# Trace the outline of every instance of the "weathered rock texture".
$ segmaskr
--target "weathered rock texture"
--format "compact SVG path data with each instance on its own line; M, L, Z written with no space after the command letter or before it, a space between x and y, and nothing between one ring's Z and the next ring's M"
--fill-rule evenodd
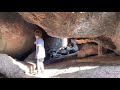
M78 54L77 55L78 58L81 58L86 57L92 55L97 55L98 53L98 46L97 45L89 44L85 44L83 45L82 45Z
M77 38L82 37L86 38L89 37L96 37L108 34L108 35L115 32L114 31L116 26L117 23L119 23L115 21L117 21L117 14L114 12L82 12L84 13L78 12L73 13L71 12L20 12L21 15L29 22L36 24L44 29L49 35L57 37L69 37L73 38L73 37Z
M0 53L6 53L12 56L16 56L16 57L21 55L26 52L33 47L33 43L35 39L34 37L33 30L35 29L35 25L34 27L33 25L28 23L25 21L24 20L17 12L0 12Z
M120 23L119 25L120 17L120 13L118 12L19 12L20 16L21 14L25 20L29 22L37 25L43 28L48 34L48 35L60 38L86 38L91 39L97 43L100 49L103 47L109 49L113 51L117 54L120 55L120 45L119 41L120 35Z
M98 50L98 45L91 44L87 43L84 44L80 46L79 47L80 50L78 54L77 55L78 58L89 57L87 56L95 55L99 55L98 51L99 49ZM105 54L107 51L105 48L103 52Z
M36 52L31 53L27 58L25 58L24 62L30 63L34 65L36 65L37 61L35 58L35 56Z
M6 54L0 54L0 73L4 75L6 76L4 77L11 78L34 78L36 77L26 75L25 73L25 69L26 71L28 69L26 63L21 61L17 61L10 56L9 56Z

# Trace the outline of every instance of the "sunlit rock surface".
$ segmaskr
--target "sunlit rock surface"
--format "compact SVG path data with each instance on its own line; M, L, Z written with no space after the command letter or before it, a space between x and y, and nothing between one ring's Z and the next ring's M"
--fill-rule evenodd
M25 63L26 62L21 62L14 59L10 56L9 56L6 54L0 54L0 73L4 75L5 77L10 78L34 78L34 77L26 75L25 72L26 69L27 71L27 67Z

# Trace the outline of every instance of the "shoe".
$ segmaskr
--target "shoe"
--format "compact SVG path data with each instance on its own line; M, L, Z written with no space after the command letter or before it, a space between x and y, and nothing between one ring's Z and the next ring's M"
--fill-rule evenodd
M38 73L39 72L35 71L31 73L34 75Z

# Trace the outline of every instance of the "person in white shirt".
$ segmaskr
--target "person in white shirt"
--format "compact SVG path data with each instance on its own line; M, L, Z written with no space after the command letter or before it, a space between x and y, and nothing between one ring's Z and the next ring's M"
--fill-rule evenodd
M43 61L44 63L45 54L44 41L41 36L42 36L42 32L40 30L36 30L34 34L35 34L36 40L34 43L36 44L36 54L35 58L37 59L37 66L38 74L44 73L44 66Z

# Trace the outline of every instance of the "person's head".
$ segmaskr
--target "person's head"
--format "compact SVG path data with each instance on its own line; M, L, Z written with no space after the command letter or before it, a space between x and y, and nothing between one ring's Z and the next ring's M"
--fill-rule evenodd
M35 34L36 39L42 36L42 31L39 30L35 30L34 34Z

